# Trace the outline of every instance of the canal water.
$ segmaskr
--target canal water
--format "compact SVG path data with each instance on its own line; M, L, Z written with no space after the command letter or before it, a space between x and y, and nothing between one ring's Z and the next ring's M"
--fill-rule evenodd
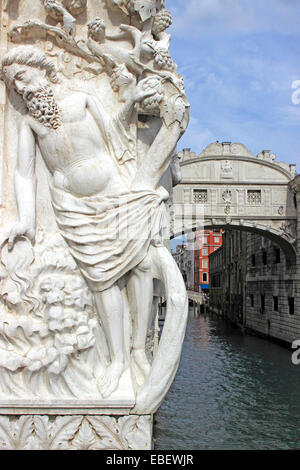
M156 450L237 449L300 449L300 366L292 365L291 356L293 351L258 337L245 335L221 319L208 315L195 318L190 314L181 362L176 378L167 396L155 417L154 437Z

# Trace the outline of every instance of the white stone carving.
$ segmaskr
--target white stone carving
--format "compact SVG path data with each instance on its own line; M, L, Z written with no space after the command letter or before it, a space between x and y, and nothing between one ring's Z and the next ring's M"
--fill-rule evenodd
M175 145L188 125L189 105L185 95L183 82L169 53L170 36L164 31L173 21L162 0L80 0L43 0L38 7L30 0L19 0L18 17L10 21L10 42L9 52L2 58L1 76L7 88L10 113L6 121L9 129L6 165L15 182L15 200L11 184L6 186L8 223L2 226L0 288L0 399L7 404L19 399L20 405L34 398L45 403L78 399L128 408L135 414L151 414L157 409L172 382L178 366L187 318L187 297L182 277L164 244L166 211L169 207L173 186L181 180ZM146 357L145 345L157 303L157 292L162 292L167 300L167 319L155 357ZM87 420L76 427L75 447L93 433ZM47 169L47 178L41 171L39 157ZM13 1L4 5L9 18ZM13 225L14 213L19 217Z
M221 178L226 179L232 179L233 177L233 171L232 164L229 160L225 160L227 161L222 162L221 167Z
M257 158L267 161L274 163L273 162L275 161L276 157L276 155L275 154L271 154L271 151L269 150L263 150L262 152L257 155Z
M60 416L50 420L48 416L42 415L24 416L16 419L8 416L0 416L0 450L126 450L151 449L152 431L152 416L125 416L118 419L110 416Z
M243 144L237 143L225 142L221 143L217 141L217 142L210 144L201 152L200 157L204 157L213 155L218 156L227 156L231 155L234 156L239 156L254 157L251 153Z
M222 193L222 197L225 203L226 203L230 204L232 201L232 191L231 191L227 189L228 190L226 190Z
M295 243L296 239L296 223L292 223L284 222L285 223L281 224L280 229L283 235L284 235L289 239L290 243Z
M25 238L18 238L12 250L8 250L7 242L2 246L1 259L3 265L0 298L2 307L0 317L0 336L1 340L0 355L0 376L6 377L0 383L0 398L5 399L9 397L8 389L13 389L16 396L24 398L39 397L50 399L59 396L67 398L93 395L97 397L99 393L94 376L104 368L107 352L102 330L96 317L92 296L69 253L67 247L59 235L49 239L42 230L39 230L34 251L30 242ZM82 367L86 370L84 374L75 372ZM12 314L13 310L19 314L17 318ZM80 355L85 350L85 358ZM27 384L25 397L24 384Z
M274 167L278 167L283 169L289 177L295 178L296 174L296 164L291 164L289 165L284 162L276 162L276 155L269 150L263 150L255 157L244 145L239 143L223 142L221 143L217 141L217 142L210 144L200 153L199 158L222 157L228 157L237 157L237 159L246 158L251 160L256 158L258 160L262 160L264 163L274 165ZM190 151L189 152L191 155L190 149L186 149Z
M295 242L295 237L281 228L282 223L291 223L297 219L297 210L293 190L297 189L297 178L293 181L292 165L278 163L257 158L253 155L241 144L217 143L210 144L198 157L190 148L180 152L182 179L179 185L174 188L174 199L177 203L173 226L173 233L175 237L190 228L190 220L194 217L193 194L191 188L196 188L200 192L208 189L210 197L205 205L204 226L211 226L211 220L214 220L213 225L222 228L229 215L236 226L243 225L243 229L252 231L253 223L257 224L256 229L264 232L265 236L276 240L285 252L290 263L294 264L296 259ZM220 177L221 167L229 162L233 169L234 178L229 181ZM183 207L181 206L184 202L189 203L184 206L185 221L182 220ZM227 190L232 193L231 202Z

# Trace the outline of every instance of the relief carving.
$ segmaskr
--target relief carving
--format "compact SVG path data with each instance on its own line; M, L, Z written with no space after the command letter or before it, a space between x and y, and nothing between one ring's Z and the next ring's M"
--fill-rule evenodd
M24 398L39 397L107 399L117 395L121 382L134 389L135 401L134 413L151 413L156 410L172 382L178 366L187 318L187 299L182 277L163 240L167 208L173 185L179 181L175 146L188 125L189 107L182 80L169 53L170 37L164 32L171 23L171 15L160 0L112 0L92 1L43 0L45 17L11 25L10 38L21 45L11 47L2 59L1 76L18 119L18 148L14 178L18 220L3 238L1 251L0 396L7 400L11 395ZM157 294L154 287L159 285L167 300L167 319L172 315L172 322L167 320L155 358L148 357L145 350L147 335L152 326ZM35 181L40 178L35 165L37 152L48 170L49 193L57 228L47 233L47 215L40 221L36 208L40 203ZM82 441L81 435L93 433L85 422L75 440ZM112 24L106 8L119 18L119 25ZM21 0L21 6L27 5L27 0ZM130 25L123 23L130 17Z
M226 162L222 162L221 167L221 178L226 179L232 179L233 177L233 170L231 162L228 160L224 161Z
M0 450L134 450L142 448L151 448L151 418L148 416L126 416L118 419L108 416L69 416L57 417L53 420L46 416L23 416L19 418L0 416Z

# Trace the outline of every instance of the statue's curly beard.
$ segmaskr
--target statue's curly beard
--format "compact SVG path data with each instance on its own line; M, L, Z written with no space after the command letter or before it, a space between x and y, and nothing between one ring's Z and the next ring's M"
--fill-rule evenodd
M31 116L42 124L46 127L52 129L57 129L61 124L59 109L54 97L53 91L49 85L46 84L35 89L31 87L23 90L22 95L25 103Z

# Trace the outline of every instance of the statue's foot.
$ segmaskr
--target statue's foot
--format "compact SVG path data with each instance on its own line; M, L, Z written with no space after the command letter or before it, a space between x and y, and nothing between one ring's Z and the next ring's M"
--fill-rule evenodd
M137 349L132 351L132 358L134 362L134 364L137 370L136 371L137 381L139 385L142 385L146 379L150 372L151 366L147 358L146 354L144 350Z
M108 367L106 371L102 376L98 378L97 383L100 391L103 398L107 398L118 388L120 378L125 369L123 362L116 362L111 363Z

